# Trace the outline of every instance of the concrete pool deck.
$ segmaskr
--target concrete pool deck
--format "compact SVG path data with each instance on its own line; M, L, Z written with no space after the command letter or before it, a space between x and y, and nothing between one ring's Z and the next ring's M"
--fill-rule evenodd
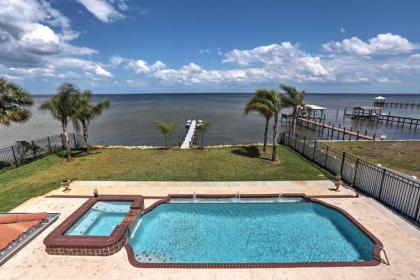
M0 268L0 279L420 279L419 265L420 261L420 231L412 226L372 199L363 196L358 198L322 198L322 200L345 210L382 241L391 265L382 264L371 267L330 267L310 268L238 269L142 269L133 267L128 261L127 254L124 248L114 255L107 257L62 256L48 255L45 251L44 238L66 218L85 202L88 198L44 197L34 198L17 207L12 211L38 212L36 211L61 212L59 220L42 233ZM165 196L169 193L234 193L238 191L242 193L305 193L309 195L337 195L337 192L329 190L334 185L329 181L281 182L97 182L86 182L79 181L71 183L71 192L64 193L58 188L47 195L91 195L95 186L101 194L140 194L152 196ZM355 194L350 190L343 190L339 194ZM146 199L146 206L154 201Z
M133 195L140 194L146 196L160 196L170 194L192 194L193 192L210 194L233 194L237 192L250 194L259 193L304 193L307 195L326 195L330 196L337 195L356 195L351 189L345 188L341 188L340 192L335 191L335 186L330 180L321 180L317 181L248 181L210 182L188 182L136 181L75 181L70 184L70 190L65 192L61 189L54 190L46 195L92 195L95 188L97 188L99 194L129 194Z

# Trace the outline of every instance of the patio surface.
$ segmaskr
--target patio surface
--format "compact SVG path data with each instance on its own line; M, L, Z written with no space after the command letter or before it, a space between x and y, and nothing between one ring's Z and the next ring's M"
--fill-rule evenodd
M40 197L34 198L17 207L14 211L36 212L40 211L55 212L61 212L60 219L42 233L0 268L0 279L188 279L420 279L420 231L412 226L372 199L363 196L358 198L322 198L322 200L338 206L347 211L377 237L383 244L389 259L390 265L383 264L371 267L347 267L252 269L141 269L133 267L129 263L125 249L120 250L117 254L107 257L59 256L54 256L46 254L43 240L49 233L82 204L86 201L86 198L74 198ZM60 188L47 195L90 195L96 186L101 194L137 194L163 196L172 193L234 193L238 190L242 193L275 193L282 192L305 193L309 195L337 195L337 192L329 190L334 185L329 181L285 182L159 182L72 182L71 192L63 193ZM343 190L339 194L353 194L350 190ZM146 205L150 204L154 200L146 200Z
M140 194L146 196L160 196L170 194L177 194L184 193L191 194L195 192L198 194L222 194L226 193L233 194L237 192L253 194L256 193L304 193L308 195L355 195L351 189L342 188L340 192L336 192L334 184L328 180L321 180L319 181L248 181L210 182L178 182L134 181L75 181L70 184L70 191L64 192L60 189L52 191L46 195L92 195L94 188L98 189L99 194Z

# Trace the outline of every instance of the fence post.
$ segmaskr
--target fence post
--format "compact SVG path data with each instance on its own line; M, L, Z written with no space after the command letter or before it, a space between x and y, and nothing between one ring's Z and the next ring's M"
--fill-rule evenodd
M303 142L303 148L302 153L305 157L306 140L306 137L304 137Z
M52 153L52 149L50 141L50 137L48 136L47 138L49 150L50 155Z
M343 170L344 166L346 153L344 151L343 153L342 160L340 170L340 176L342 177Z
M295 140L294 147L297 151L297 133L295 133Z
M291 134L291 130L289 130L289 131L288 135L289 133L288 138L288 145L290 148L290 142Z
M327 146L326 151L325 158L324 167L327 168L327 164L328 156L329 146Z
M419 197L417 202L416 211L414 218L415 222L418 216L419 216L420 202L420 197Z
M33 149L34 158L37 158L36 150L35 145L33 141L31 141L32 151Z
M379 194L377 198L380 200L380 199L382 192L384 181L384 180L386 173L386 169L384 168L383 167L383 171L380 185Z
M18 164L18 163L15 152L14 147L15 146L11 146L13 156L16 167L20 166Z
M355 185L356 179L358 168L359 162L359 158L356 158L355 170L352 184L353 188Z
M318 141L314 140L314 146L312 159L315 163L315 158L316 148L317 142Z

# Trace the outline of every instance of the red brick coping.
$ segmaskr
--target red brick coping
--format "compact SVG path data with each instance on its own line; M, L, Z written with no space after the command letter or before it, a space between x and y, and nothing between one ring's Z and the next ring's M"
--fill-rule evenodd
M47 254L60 255L71 255L94 256L106 256L111 255L117 252L123 247L130 235L130 226L135 219L137 215L144 206L144 201L141 196L127 195L102 195L90 198L47 236L44 240ZM126 216L121 224L116 227L110 236L72 236L64 235L67 230L93 206L98 201L133 201L130 207L130 211Z
M381 241L377 238L346 211L338 207L320 200L316 197L307 196L302 193L288 194L281 195L284 197L301 197L305 200L321 204L337 211L344 215L372 240L374 245L373 252L373 259L368 261L350 262L307 262L285 263L232 263L228 264L216 263L205 264L187 263L144 263L140 262L136 259L132 248L128 241L130 234L130 228L140 211L142 215L152 210L161 204L167 203L173 198L193 198L192 194L174 194L163 197L148 207L144 209L144 196L130 195L101 195L97 198L91 197L86 202L45 238L44 242L47 253L58 255L73 255L106 256L114 254L124 246L128 254L128 261L134 266L140 268L277 268L312 267L338 267L373 266L381 264L381 258L380 253L383 247ZM131 209L121 224L117 226L110 236L67 236L63 234L87 211L98 201L104 200L118 200L123 201L132 200ZM235 197L235 194L197 194L195 198L230 198ZM278 197L278 194L241 194L241 198L253 198Z
M375 266L381 264L381 258L380 253L383 247L382 242L378 239L346 211L338 207L301 193L296 193L294 194L283 194L282 197L301 197L305 200L321 204L327 207L338 211L346 217L371 239L374 245L373 252L373 259L368 261L349 262L307 262L285 263L202 263L143 263L138 261L135 257L134 252L129 242L127 242L124 246L127 252L129 261L133 266L140 268L223 268L287 268L310 267L342 267ZM152 210L161 204L166 203L172 198L193 198L193 195L175 194L157 201L142 211L142 215ZM234 195L218 194L197 194L195 198L231 198L236 196ZM241 198L253 198L274 197L278 197L278 194L241 194ZM353 198L355 196L349 196Z

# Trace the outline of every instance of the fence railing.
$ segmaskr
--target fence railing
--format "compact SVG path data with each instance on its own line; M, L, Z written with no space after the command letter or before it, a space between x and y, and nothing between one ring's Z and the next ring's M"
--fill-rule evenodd
M334 174L339 174L343 180L354 188L372 197L410 219L418 225L420 224L420 181L408 176L368 162L350 155L346 153L314 140L310 140L305 137L289 131L281 134L279 139L280 143L290 147L312 161Z
M64 139L62 134L50 136L44 138L28 141L17 141L15 145L8 147L0 148L0 170L8 168L19 167L19 166L37 159L47 155L55 153L64 149ZM79 143L83 143L80 140L80 136L71 132L69 135L70 143L71 147L76 148L80 146Z

